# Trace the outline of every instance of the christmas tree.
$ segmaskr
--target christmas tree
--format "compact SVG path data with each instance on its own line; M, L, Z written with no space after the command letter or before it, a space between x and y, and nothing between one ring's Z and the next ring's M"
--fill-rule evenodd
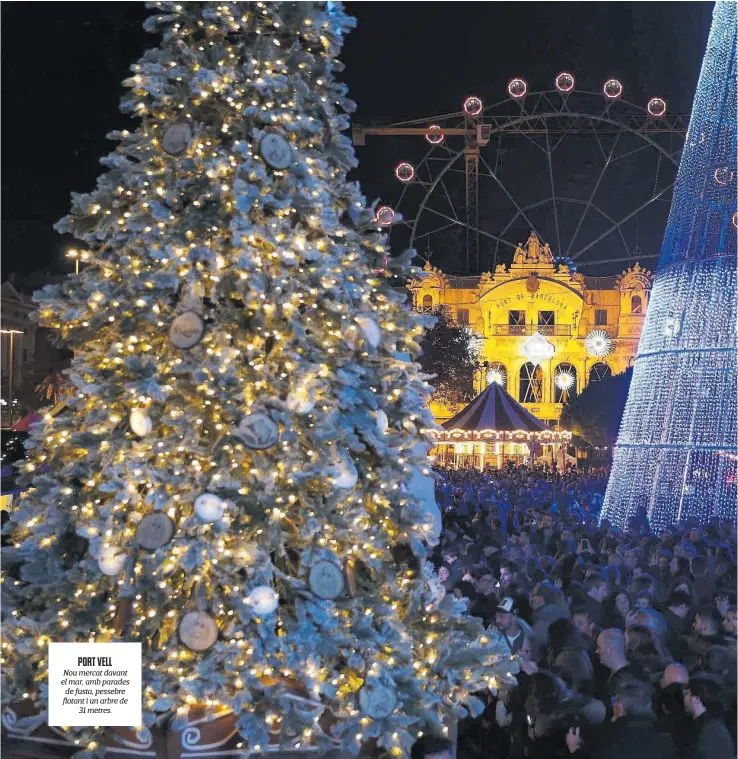
M736 519L736 381L736 229L738 222L736 207L736 31L738 22L735 2L717 2L699 81L660 259L640 343L603 512L615 524L623 528L632 516L648 517L652 527L662 529L682 520L704 523L713 517Z
M422 732L448 730L449 720L481 709L472 693L505 680L513 664L455 598L444 595L425 556L441 528L427 461L432 420L422 398L429 389L413 359L425 324L379 271L387 259L386 242L357 186L345 178L356 161L345 131L352 105L336 75L343 35L353 24L338 3L159 3L146 28L164 38L135 65L121 109L141 120L138 129L111 134L118 142L93 193L74 195L72 213L57 225L86 243L84 271L37 294L40 324L53 328L74 352L68 409L32 434L25 476L28 487L5 531L18 564L3 585L7 614L3 636L4 705L28 696L44 716L47 643L57 641L142 642L144 727L135 738L150 745L150 732L162 725L182 731L194 713L231 714L241 748L259 752L271 745L357 751L368 744L402 758ZM66 728L85 756L101 755L108 737L95 728ZM410 275L409 253L391 261L397 272Z

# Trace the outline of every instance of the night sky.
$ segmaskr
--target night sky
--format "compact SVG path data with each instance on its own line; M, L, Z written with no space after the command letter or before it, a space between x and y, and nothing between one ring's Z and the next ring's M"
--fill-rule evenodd
M456 111L466 95L474 91L488 103L503 99L509 78L522 75L533 89L550 89L555 74L564 69L576 74L578 88L599 89L606 78L617 75L625 83L627 99L644 104L653 94L666 97L671 113L688 113L709 28L712 2L474 2L446 2L349 2L346 7L358 20L358 28L348 36L342 57L351 96L358 104L356 122L391 122ZM70 270L62 254L73 242L54 233L51 225L68 211L70 191L90 191L100 171L98 160L113 147L104 137L108 130L136 126L116 110L129 65L159 40L140 27L149 13L142 3L13 2L2 5L2 103L4 107L2 195L3 205L3 275ZM393 203L399 192L391 171L408 150L402 139L370 139L366 147L357 149L361 164L357 176L367 197ZM442 250L438 262L452 269L462 270L457 250ZM663 227L641 232L650 245L662 235Z

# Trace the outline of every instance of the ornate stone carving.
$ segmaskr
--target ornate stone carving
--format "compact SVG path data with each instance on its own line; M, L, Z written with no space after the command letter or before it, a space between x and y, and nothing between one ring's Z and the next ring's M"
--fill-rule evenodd
M553 256L549 243L542 244L534 230L530 235L524 247L519 244L516 248L514 255L513 263L519 265L541 265L539 264L553 265Z
M653 273L636 263L634 266L630 267L618 276L616 281L619 290L643 290L650 291L654 277Z

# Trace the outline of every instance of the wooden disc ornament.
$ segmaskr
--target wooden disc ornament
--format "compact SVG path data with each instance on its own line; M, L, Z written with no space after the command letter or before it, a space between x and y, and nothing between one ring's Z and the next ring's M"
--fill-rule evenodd
M375 680L367 680L365 684L359 692L358 697L361 710L365 715L373 719L382 719L391 715L395 708L397 703L397 698L394 689Z
M239 439L251 450L265 450L276 444L279 439L279 428L276 422L265 412L257 411L242 418L234 434Z
M191 144L193 136L191 127L185 123L178 123L168 128L164 134L161 145L164 151L171 155L176 156L185 152Z
M287 139L282 135L276 132L269 132L260 140L259 151L262 157L271 168L277 170L282 170L286 169L291 165L293 158L292 149Z
M308 581L310 588L314 595L325 600L333 600L343 594L345 585L343 573L340 567L330 560L321 560L314 563L310 570Z
M130 411L129 418L130 429L139 437L144 437L151 433L152 429L152 421L145 409L139 408L135 408Z
M217 625L212 616L203 611L190 611L183 616L178 627L178 635L181 642L189 649L195 652L202 652L212 647L217 641L219 632Z
M173 320L170 326L169 335L170 342L178 349L187 350L192 348L198 344L202 338L204 333L205 327L203 319L196 311L190 310L181 313Z
M226 502L215 494L205 492L197 497L194 504L194 509L197 516L204 522L209 523L219 521L224 515L226 508Z
M169 543L173 536L175 531L175 526L173 520L168 516L161 512L146 515L139 523L136 530L136 541L143 548L150 551L154 551Z

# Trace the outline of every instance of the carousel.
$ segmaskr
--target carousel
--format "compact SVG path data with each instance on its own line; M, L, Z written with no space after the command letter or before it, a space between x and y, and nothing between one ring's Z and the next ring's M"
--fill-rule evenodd
M437 444L430 454L436 464L445 468L478 468L481 472L486 468L500 468L509 462L517 464L546 463L563 468L567 465L567 446L572 437L571 431L550 428L519 404L502 386L493 382L462 410L442 425L443 430L434 432Z

